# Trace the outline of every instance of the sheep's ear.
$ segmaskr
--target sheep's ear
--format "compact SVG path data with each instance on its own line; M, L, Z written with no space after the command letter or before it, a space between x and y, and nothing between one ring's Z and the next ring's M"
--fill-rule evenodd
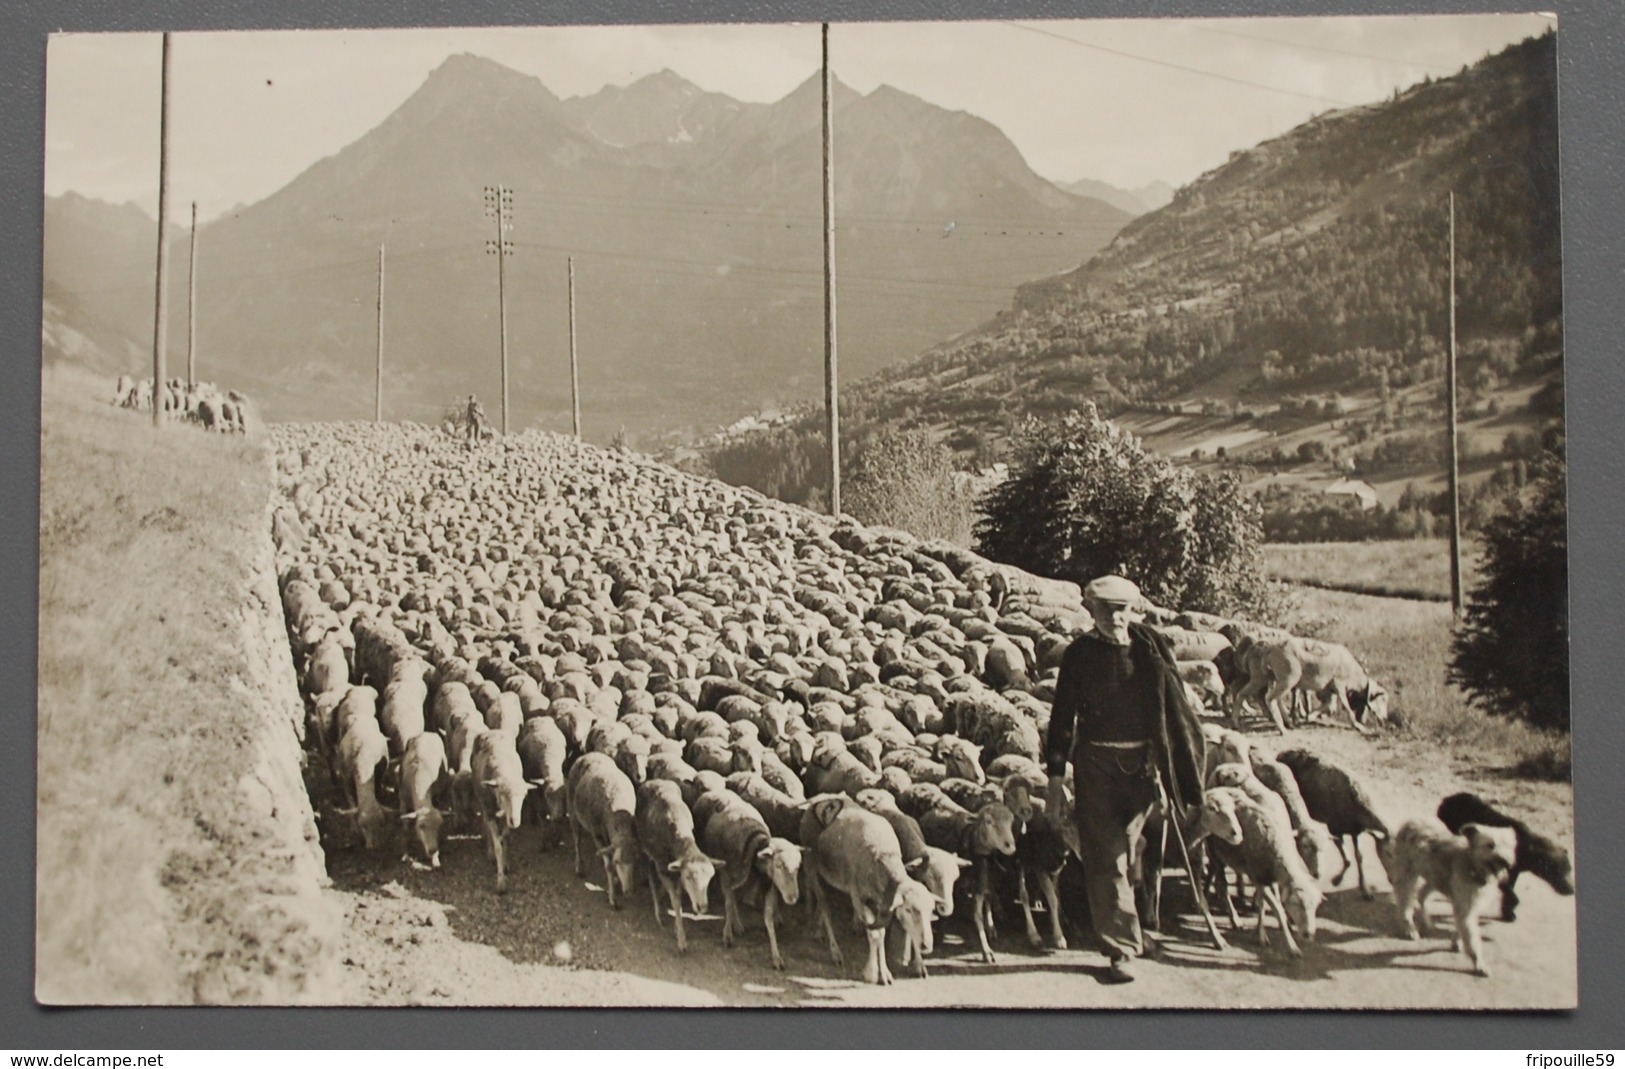
M973 865L972 861L962 858L955 858L958 867L962 869L970 867Z
M608 857L614 852L614 846L612 845L598 849L597 854L601 857Z
M757 855L757 859L765 861L771 859L776 853L775 847L769 846L760 850ZM721 867L722 863L718 862L718 866Z
M666 866L667 871L674 873L679 872L682 867L682 862L674 860Z
M836 819L844 808L846 804L845 800L840 798L831 798L812 803L812 811L821 826L826 827Z
M910 872L917 871L925 865L927 858L923 855L909 862L905 865L905 869Z
M350 808L335 808L334 812L339 815L346 816L354 816L358 811L358 807L352 807Z

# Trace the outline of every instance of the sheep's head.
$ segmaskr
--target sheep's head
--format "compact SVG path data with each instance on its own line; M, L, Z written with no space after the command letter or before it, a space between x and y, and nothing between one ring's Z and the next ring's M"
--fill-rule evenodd
M960 777L980 785L986 782L985 774L979 762L981 748L966 740L952 737L943 737L937 744L937 757L946 765L949 775Z
M1328 879L1334 872L1334 858L1338 856L1337 846L1325 824L1317 821L1309 821L1295 831L1295 840L1298 852L1312 876L1318 881Z
M1319 888L1312 885L1303 885L1290 888L1284 903L1292 927L1305 942L1314 942L1316 935L1316 914L1325 896Z
M644 736L634 734L621 742L616 757L616 764L634 784L645 783L648 777L648 766L650 755L650 743Z
M870 787L858 790L853 796L856 801L867 810L877 813L896 812L900 811L894 796L883 787Z
M1002 795L1004 803L1012 812L1018 825L1025 826L1033 817L1035 808L1031 794L1031 786L1017 774L1006 777L1002 786Z
M1232 762L1225 762L1216 765L1210 770L1209 779L1210 785L1221 787L1240 788L1243 783L1255 777L1248 765Z
M947 917L952 915L954 907L954 889L962 870L970 866L971 862L940 848L928 846L924 854L908 864L907 869L911 875L930 890L936 901L935 909L938 916Z
M510 830L517 829L520 825L524 799L530 788L529 784L521 779L503 777L483 780L481 786L495 806L495 812L488 815L497 825Z
M426 806L407 814L403 814L401 819L411 825L413 832L432 868L436 869L440 868L439 848L440 844L440 836L444 821L444 815L432 806Z
M896 896L893 917L902 924L906 937L919 947L922 955L930 954L934 948L932 921L937 907L937 897L931 890L916 880L906 878L900 886Z
M760 741L753 737L744 737L734 742L731 747L731 764L734 771L750 772L760 775L762 771L762 757L764 749Z
M976 841L979 852L1013 855L1015 851L1015 817L1010 808L1001 802L995 802L983 807L977 815Z
M871 771L878 773L882 767L880 761L882 749L881 741L873 735L867 735L851 740L848 744L848 751Z
M907 790L913 783L912 777L902 768L894 765L882 769L880 781L880 786L894 795L898 795Z
M1359 720L1366 722L1374 721L1379 724L1385 724L1390 720L1389 696L1385 688L1374 681L1368 681L1366 688L1359 692L1351 692L1349 696L1350 706L1355 712Z
M840 755L847 752L846 742L837 732L821 731L814 736L815 742L810 764L827 769L832 766Z
M795 844L782 838L774 838L757 855L758 863L765 866L768 877L785 905L795 905L799 899L800 889L800 875L802 867L802 849Z
M698 914L708 913L708 888L721 865L694 848L683 857L668 863L667 871L676 876L682 892Z
M1199 828L1202 833L1212 835L1233 846L1241 842L1243 833L1236 811L1236 796L1228 789L1217 789L1206 792L1199 820Z
M781 736L775 747L775 751L783 763L798 773L804 770L813 759L814 739L810 733L797 732Z
M555 822L562 822L567 818L568 804L568 793L566 784L562 783L551 786L544 785L542 788L549 819Z
M622 894L630 894L636 874L637 856L637 847L635 837L622 841L617 841L599 850L600 856L604 859L607 878L613 880Z

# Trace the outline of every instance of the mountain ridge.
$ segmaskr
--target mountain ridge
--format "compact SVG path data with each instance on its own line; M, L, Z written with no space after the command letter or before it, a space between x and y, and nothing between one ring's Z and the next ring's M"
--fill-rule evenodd
M569 406L564 300L565 257L575 256L587 433L604 440L623 424L647 433L728 422L754 407L816 396L821 375L821 196L818 79L810 79L770 105L732 103L658 75L617 91L561 100L536 78L467 53L447 58L381 122L268 197L199 228L198 319L215 378L257 393L269 418L357 418L371 411L378 248L386 245L386 415L435 419L449 396L497 393L497 312L493 220L484 214L484 188L501 183L513 191L513 252L507 271L511 398L519 426L567 426ZM845 366L864 374L976 324L1007 303L1017 284L1050 274L1102 245L1129 217L1102 202L1065 194L1034 173L998 128L897 91L865 95L836 84L836 174ZM629 95L658 101L628 126L646 141L611 146L591 129ZM106 314L135 339L150 335L150 312L131 306ZM48 276L65 281L90 269L82 252L48 259ZM172 277L172 338L184 316L184 279ZM133 259L126 273L132 292L153 283ZM688 142L669 136L686 115L695 121ZM958 215L972 219L942 241L943 228Z
M1442 382L1448 326L1448 192L1455 192L1464 449L1482 459L1524 450L1528 438L1561 432L1562 342L1555 38L1549 34L1512 46L1449 78L1429 79L1380 103L1328 112L1247 149L1178 190L1168 205L1128 222L1101 250L1070 270L1022 285L1010 307L954 339L844 386L843 437L893 425L928 429L969 463L992 460L1022 417L1056 415L1093 399L1156 448L1209 463L1242 461L1285 475L1358 473L1381 483L1385 501L1398 498L1409 478L1430 486L1441 478ZM820 416L810 408L792 411L764 436L754 460L743 438L724 442L737 480L797 501L814 490L782 461L819 434Z

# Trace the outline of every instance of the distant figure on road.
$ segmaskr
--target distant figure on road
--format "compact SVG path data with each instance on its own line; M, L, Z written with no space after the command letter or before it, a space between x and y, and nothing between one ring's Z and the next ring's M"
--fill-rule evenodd
M467 422L468 444L471 448L478 443L484 433L485 415L483 408L475 395L471 393L468 398L467 411Z

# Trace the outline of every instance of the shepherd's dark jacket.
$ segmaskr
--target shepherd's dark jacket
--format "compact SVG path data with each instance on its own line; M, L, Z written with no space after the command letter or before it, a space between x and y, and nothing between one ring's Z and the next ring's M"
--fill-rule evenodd
M1188 701L1184 685L1177 672L1177 663L1167 639L1153 628L1140 622L1129 625L1130 657L1135 659L1135 671L1158 676L1163 684L1158 690L1161 709L1156 721L1153 742L1163 781L1176 804L1182 807L1200 806L1203 801L1203 776L1205 745L1198 717ZM1059 744L1070 747L1071 739L1064 739ZM1062 752L1057 750L1055 755L1058 760Z

